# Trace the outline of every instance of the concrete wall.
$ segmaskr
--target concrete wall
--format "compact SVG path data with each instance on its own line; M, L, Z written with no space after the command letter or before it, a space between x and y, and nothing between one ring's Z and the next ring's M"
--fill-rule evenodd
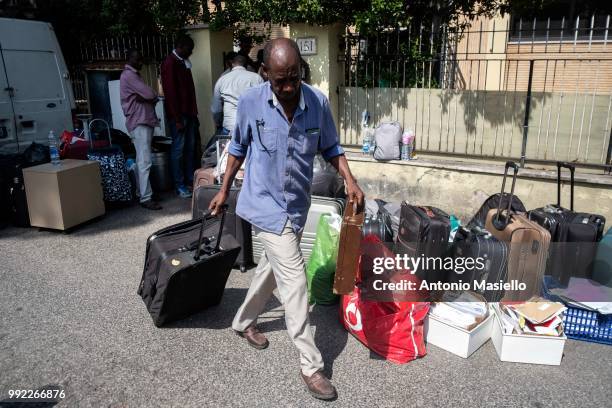
M215 128L210 110L214 85L223 71L223 53L231 51L233 46L233 33L231 30L215 31L211 31L206 24L202 25L192 26L188 27L188 32L195 44L194 52L190 59L192 63L192 74L194 79L199 115L201 140L202 144L206 144L210 137L214 136Z
M526 92L450 90L415 88L342 88L340 93L339 119L342 144L361 145L360 126L360 114L366 108L370 113L374 124L389 120L399 121L404 128L411 128L416 132L416 150L454 153L481 156L520 157ZM579 161L593 163L604 163L609 141L611 95L536 92L532 94L527 151L527 159Z
M233 50L233 33L230 29L218 32L210 31L207 24L188 27L188 31L195 43L195 48L191 60L193 65L192 72L194 78L199 114L202 143L206 143L215 130L210 111L210 106L214 85L223 71L223 53ZM339 99L337 93L338 81L340 77L340 66L338 62L339 42L339 36L343 30L343 26L339 25L327 26L313 26L305 24L292 24L288 31L290 38L307 37L317 37L317 54L312 56L304 56L311 69L311 84L323 92L330 100L330 105L337 124ZM281 36L288 32L284 27L277 33L276 37ZM257 53L254 48L252 54Z
M337 127L338 125L338 115L339 97L336 92L341 74L338 60L339 46L339 37L345 28L341 25L319 26L314 26L306 24L290 24L290 38L294 39L302 37L315 37L317 40L317 54L303 57L309 65L311 84L322 92L329 98L332 111Z
M435 163L419 164L411 161L409 165L389 163L383 164L371 160L355 159L349 158L351 170L368 198L381 198L391 201L408 200L411 204L432 205L457 216L465 222L469 220L488 196L501 190L503 166L496 166L490 171L482 171L474 167L474 171L445 168L436 168ZM575 211L602 214L608 221L608 226L612 225L612 180L608 180L608 184L577 183L575 187ZM515 193L523 202L528 210L556 202L557 187L555 180L521 176L517 181ZM569 207L569 189L565 181L562 190L562 204ZM551 172L548 176L553 177L555 172Z

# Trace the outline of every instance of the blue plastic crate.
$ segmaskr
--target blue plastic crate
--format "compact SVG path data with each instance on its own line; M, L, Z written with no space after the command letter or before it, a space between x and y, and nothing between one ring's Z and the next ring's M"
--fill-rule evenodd
M570 306L566 304L567 309L564 315L563 321L564 325L564 331L567 337L573 339L612 345L612 315L604 315L600 313ZM545 276L542 288L542 294L545 298L556 301L564 302L556 296L552 295L548 290L558 286L558 282L554 281L550 276Z
M612 315L603 315L597 312L576 308L568 306L564 318L564 329L567 337L575 339L612 345Z

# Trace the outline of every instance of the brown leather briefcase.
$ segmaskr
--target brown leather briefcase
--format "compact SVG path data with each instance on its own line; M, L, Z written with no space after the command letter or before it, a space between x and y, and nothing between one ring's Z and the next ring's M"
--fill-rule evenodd
M335 294L350 294L354 289L359 258L360 254L361 234L361 228L364 222L365 214L363 208L358 211L356 207L353 203L347 202L340 231L338 255L333 289Z

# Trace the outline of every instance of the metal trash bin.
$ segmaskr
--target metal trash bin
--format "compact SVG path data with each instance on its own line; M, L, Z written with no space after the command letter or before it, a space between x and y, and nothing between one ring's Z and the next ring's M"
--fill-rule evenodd
M152 164L149 177L152 189L157 192L161 192L170 190L173 188L173 184L170 172L169 163L169 152L163 151L151 153Z

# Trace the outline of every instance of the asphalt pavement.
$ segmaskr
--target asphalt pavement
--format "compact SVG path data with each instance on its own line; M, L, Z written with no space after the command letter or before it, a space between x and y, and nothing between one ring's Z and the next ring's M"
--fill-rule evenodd
M58 402L40 405L63 407L307 407L311 406L348 407L469 407L486 406L531 407L605 407L611 405L612 347L570 340L566 342L564 356L560 366L546 366L500 362L491 341L487 343L466 360L433 346L428 346L428 356L404 365L393 364L373 355L339 324L337 307L314 307L310 316L316 340L326 363L326 371L339 391L339 398L332 402L321 402L309 396L299 376L298 354L286 333L282 307L277 297L272 298L259 325L270 341L270 347L262 352L250 347L231 330L231 321L246 293L253 272L232 271L221 305L164 328L156 328L136 291L142 272L146 238L155 230L189 218L189 201L170 197L163 202L164 210L155 213L136 206L110 211L103 217L67 233L36 229L7 228L0 230L0 406L16 406L8 403L8 390L59 386L66 396Z

